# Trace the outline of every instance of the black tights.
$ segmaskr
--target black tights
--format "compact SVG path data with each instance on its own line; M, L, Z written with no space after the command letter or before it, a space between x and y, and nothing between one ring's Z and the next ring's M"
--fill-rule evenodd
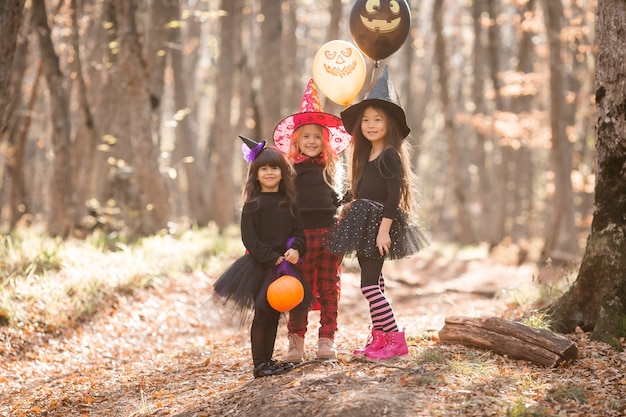
M379 281L382 270L384 259L375 259L363 257L358 257L358 261L361 269L361 288L375 285L379 285Z
M252 323L250 332L252 357L254 366L255 367L265 362L270 362L272 359L280 316L279 312L267 307L265 308L255 309L254 317Z

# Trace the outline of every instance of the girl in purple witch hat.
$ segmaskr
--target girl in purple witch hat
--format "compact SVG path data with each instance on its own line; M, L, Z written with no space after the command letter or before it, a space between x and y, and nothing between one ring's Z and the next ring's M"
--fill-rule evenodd
M344 110L341 114L346 129L352 134L351 188L350 193L355 199L343 208L339 225L330 238L328 246L331 251L343 254L356 254L361 270L361 291L369 305L372 327L370 338L365 348L353 351L358 355L364 355L371 359L385 359L408 354L404 333L398 327L392 307L385 294L382 269L385 259L399 259L417 252L428 243L420 227L415 223L416 216L411 194L411 172L404 139L410 132L403 109L400 107L396 92L385 68L382 74L364 100Z
M300 277L296 264L305 253L306 243L301 215L295 204L296 196L293 173L283 154L274 148L265 146L265 142L258 143L242 136L244 143L242 147L245 160L250 163L243 193L244 204L241 215L241 237L247 253L234 262L214 283L215 296L220 300L231 304L246 316L247 311L254 310L250 333L254 378L282 373L293 368L292 363L278 363L272 359L278 326L281 313L270 306L267 300L267 288L275 280L284 274L294 276L300 280L304 289L304 299L295 309L308 310L312 298L310 288Z
M307 85L300 106L300 112L287 117L277 125L273 137L276 147L284 153L293 165L296 172L297 205L302 214L307 242L307 254L299 266L303 277L313 289L315 299L313 309L320 309L320 325L318 333L316 359L331 359L336 357L334 339L337 328L338 307L340 287L340 268L342 256L326 250L326 240L336 223L336 216L339 204L338 188L341 184L339 154L349 145L351 138L339 117L323 112L312 78ZM305 355L304 342L308 324L308 312L301 309L290 312L288 324L288 350L285 360L295 363L301 362Z

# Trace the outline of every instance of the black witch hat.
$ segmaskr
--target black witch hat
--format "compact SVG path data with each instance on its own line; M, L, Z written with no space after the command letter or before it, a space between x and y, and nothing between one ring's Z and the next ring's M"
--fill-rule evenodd
M404 111L401 107L397 92L388 75L388 67L385 67L380 76L372 88L366 95L363 101L353 105L341 112L341 118L346 129L350 134L360 121L358 118L364 109L371 105L379 106L388 111L398 124L402 136L405 137L411 132L406 122L406 117Z
M252 162L259 156L261 152L265 149L266 141L257 142L244 136L239 135L240 139L244 142L242 145L242 151L244 159L248 162Z

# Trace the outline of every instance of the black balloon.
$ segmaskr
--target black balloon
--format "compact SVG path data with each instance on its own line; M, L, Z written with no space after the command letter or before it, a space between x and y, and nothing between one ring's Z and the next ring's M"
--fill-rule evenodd
M353 6L350 16L350 29L355 43L363 53L374 61L378 61L387 58L399 49L405 41L410 29L411 17L409 6L405 0L357 0Z

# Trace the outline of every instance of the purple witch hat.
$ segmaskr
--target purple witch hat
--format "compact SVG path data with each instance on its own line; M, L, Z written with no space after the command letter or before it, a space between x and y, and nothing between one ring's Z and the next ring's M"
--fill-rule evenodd
M265 148L266 141L257 142L241 135L239 135L240 139L244 142L242 145L242 151L244 159L249 163L253 162L260 154Z

